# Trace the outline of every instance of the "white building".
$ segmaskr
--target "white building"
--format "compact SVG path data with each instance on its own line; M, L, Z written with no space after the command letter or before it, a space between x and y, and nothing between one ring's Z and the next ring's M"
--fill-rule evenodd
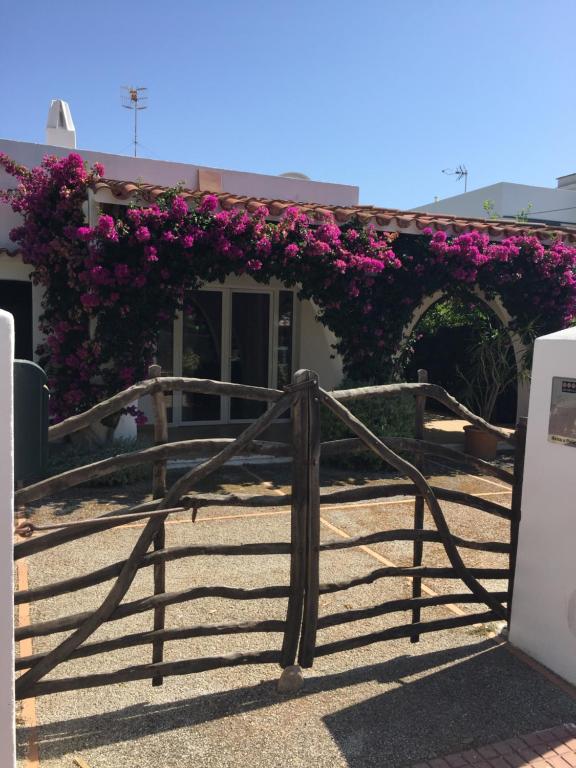
M342 362L333 356L334 337L315 317L314 307L308 302L295 301L293 289L287 290L279 284L261 285L248 276L229 277L224 285L206 285L198 295L199 313L206 319L201 331L180 314L172 331L161 339L161 360L164 372L176 375L195 375L227 380L243 381L246 369L251 371L250 384L275 387L299 367L315 369L326 387L336 386L342 378ZM146 186L153 191L182 184L187 189L274 200L284 200L328 206L350 207L358 204L358 187L313 181L298 173L272 176L81 150L76 150L90 166L97 161L104 165L107 179L119 180L120 185L102 184L89 196L88 223L94 223L99 211L111 205L128 205L137 179L139 188ZM19 223L19 217L6 205L0 205L0 307L14 314L16 325L16 357L33 359L34 351L41 340L38 321L41 310L42 288L29 282L30 267L23 263L9 237L10 230ZM27 167L38 166L45 155L64 156L77 145L70 109L65 102L52 101L46 128L46 145L0 139L0 151ZM172 405L172 425L179 426L206 426L228 425L251 418L258 403L197 396L192 404L183 393L176 393ZM0 188L9 188L15 181L0 170ZM187 364L194 355L194 372Z
M498 183L436 201L414 208L415 211L470 217L491 217L498 219L514 220L519 217L530 222L565 226L576 225L576 173L558 177L556 187L543 187L503 182Z
M342 360L333 352L334 335L316 320L316 310L310 302L296 300L293 290L273 282L265 286L246 276L231 276L222 284L206 285L194 296L198 311L193 319L180 315L160 340L160 360L164 373L236 381L242 383L274 387L285 383L298 367L316 370L324 388L336 387L342 379ZM88 224L94 224L99 212L120 205L128 205L135 195L151 201L167 187L182 185L191 197L200 192L217 193L221 204L249 207L259 203L267 204L272 217L280 216L283 210L294 202L313 215L316 209L331 210L340 225L353 217L382 230L417 236L428 226L455 234L470 229L484 230L495 240L514 234L537 233L545 237L557 234L543 225L521 225L513 221L487 221L480 205L476 219L358 206L358 187L313 181L298 173L273 176L80 150L76 150L90 166L97 161L104 165L106 178L90 192L87 208ZM20 219L7 205L0 205L0 307L16 316L16 357L33 359L34 351L41 340L38 321L41 310L42 287L30 284L30 267L23 263L8 235ZM175 392L170 413L172 427L194 427L194 434L234 434L257 413L258 403L236 402L229 398L191 397ZM51 103L46 129L46 144L38 144L0 139L0 151L29 168L39 165L45 155L64 156L76 147L76 135L69 106L57 99ZM561 193L576 206L576 177L572 177L573 191L567 186ZM9 188L15 181L0 170L0 188ZM501 205L501 198L494 194L496 207ZM509 204L504 210L514 210L517 204ZM566 235L573 242L572 232Z

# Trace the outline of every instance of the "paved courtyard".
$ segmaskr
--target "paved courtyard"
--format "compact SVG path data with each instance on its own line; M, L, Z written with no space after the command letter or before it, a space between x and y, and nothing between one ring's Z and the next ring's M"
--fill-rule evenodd
M305 687L293 696L280 695L275 688L280 671L276 665L247 666L166 678L161 688L144 681L52 695L25 702L19 733L20 767L85 765L91 768L180 768L184 766L312 766L402 768L576 720L576 694L526 662L493 636L498 626L476 626L422 636L419 644L399 639L320 658L305 673ZM289 541L289 508L280 506L273 509L203 508L195 524L184 513L169 520L166 544ZM92 570L125 557L142 527L133 523L31 557L19 567L17 575L34 586ZM289 558L276 556L196 557L167 564L167 590L180 590L201 584L252 587L287 583ZM377 503L322 508L322 540L412 525L413 502L396 497ZM233 601L210 598L168 607L167 626L285 618L285 600ZM362 575L384 563L410 564L411 544L396 542L321 554L321 582L336 581ZM145 484L125 491L77 489L34 511L36 520L79 519L146 498ZM204 484L203 491L256 491L277 495L280 504L289 487L289 468L276 465L226 469ZM270 633L201 638L167 643L166 660L280 648L281 635ZM394 578L320 597L321 616L410 595L408 579ZM507 522L446 502L442 505L454 533L470 538L506 540ZM69 662L53 671L52 677L91 673L145 663L151 658L149 645ZM40 621L98 606L110 585L106 584L31 605L31 621ZM455 474L449 466L435 465L433 483L476 493L508 505L511 492L501 481ZM327 642L406 623L408 614L398 613L321 630L318 642ZM151 628L150 612L104 625L93 639L104 639ZM323 478L324 486L395 481L331 470ZM506 556L465 551L465 561L471 565L505 566ZM152 571L141 570L125 600L151 594ZM20 649L22 653L45 651L65 635L51 635ZM425 564L446 564L441 545L425 544ZM465 589L456 582L425 582L430 591ZM455 615L448 607L426 609L425 618ZM492 590L504 589L504 583L490 582ZM28 620L21 607L19 622Z

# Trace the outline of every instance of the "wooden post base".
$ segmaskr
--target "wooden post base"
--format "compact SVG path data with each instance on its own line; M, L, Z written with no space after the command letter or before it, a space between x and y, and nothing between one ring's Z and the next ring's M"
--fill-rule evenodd
M278 681L277 687L278 693L288 694L297 692L304 686L304 678L302 670L299 665L290 665L284 669Z

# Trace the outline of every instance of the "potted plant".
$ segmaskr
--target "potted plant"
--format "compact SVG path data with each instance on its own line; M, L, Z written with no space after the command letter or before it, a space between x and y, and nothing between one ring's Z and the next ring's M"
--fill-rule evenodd
M513 350L508 333L503 327L498 328L488 327L484 332L480 341L476 343L469 349L470 361L470 372L466 374L459 369L458 373L465 385L464 401L467 406L485 420L490 422L499 396L503 393L510 384L516 380L519 374ZM465 452L489 461L496 457L498 437L475 425L465 426Z

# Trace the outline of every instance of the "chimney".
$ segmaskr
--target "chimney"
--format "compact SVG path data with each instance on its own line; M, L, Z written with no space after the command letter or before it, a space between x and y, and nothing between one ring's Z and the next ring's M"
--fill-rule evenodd
M69 106L67 102L59 99L51 100L51 105L49 110L46 127L46 144L53 146L62 147L72 149L76 149L76 133Z

